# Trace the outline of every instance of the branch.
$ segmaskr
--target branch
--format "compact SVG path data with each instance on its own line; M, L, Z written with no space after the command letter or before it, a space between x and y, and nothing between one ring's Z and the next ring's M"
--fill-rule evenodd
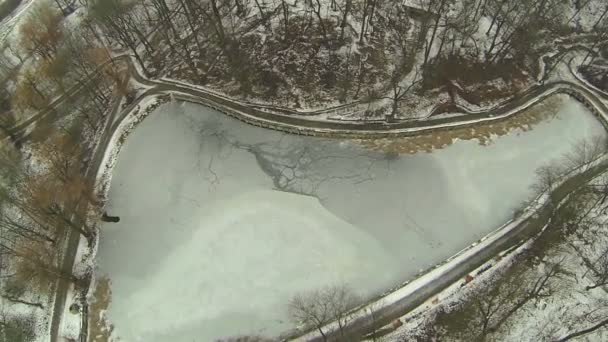
M34 302L30 302L6 295L7 294L2 294L1 297L15 303L23 304L25 305L37 307L41 309L44 309L44 306L40 303Z
M555 341L556 342L564 342L574 338L577 337L587 334L599 329L608 324L608 318L604 320L593 326L583 330L581 330L577 332L572 333L562 338Z
M608 285L608 281L602 281L604 282L599 282L595 284L590 286L586 286L585 289L588 291L596 288L601 287Z

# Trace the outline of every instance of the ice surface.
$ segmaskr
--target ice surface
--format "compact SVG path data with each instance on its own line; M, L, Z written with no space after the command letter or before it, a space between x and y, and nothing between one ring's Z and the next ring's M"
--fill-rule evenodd
M461 141L441 150L396 158L389 154L368 151L351 142L292 136L249 126L199 106L173 103L160 107L129 136L116 165L109 195L108 214L121 216L119 224L106 224L103 228L98 257L101 271L111 276L113 297L108 316L124 341L206 341L229 335L252 333L273 335L291 327L286 321L285 303L296 292L342 282L349 284L363 295L372 295L413 276L420 269L443 260L510 219L513 211L529 198L536 168L568 151L577 140L605 133L596 120L577 102L567 99L556 117L537 124L531 132L516 132L496 139L489 147L473 141Z

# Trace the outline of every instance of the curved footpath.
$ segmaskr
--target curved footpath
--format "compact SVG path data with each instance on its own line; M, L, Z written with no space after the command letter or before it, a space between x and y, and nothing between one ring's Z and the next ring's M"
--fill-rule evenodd
M487 110L462 116L416 121L400 121L393 123L377 122L365 123L345 121L314 120L314 116L334 110L343 113L355 108L359 103L343 105L322 111L285 115L280 107L264 106L263 110L258 106L235 100L199 87L169 80L150 80L140 74L128 56L120 56L115 59L128 62L132 79L149 88L123 110L118 111L120 101L116 101L111 109L104 131L87 169L87 175L94 177L103 166L104 155L111 147L112 136L120 129L122 124L145 99L157 96L169 95L178 100L196 103L212 108L252 125L294 134L339 138L374 139L407 136L474 125L479 123L504 120L555 94L567 94L579 100L596 115L602 124L608 129L608 109L592 90L573 82L559 81L535 86L509 102ZM517 222L495 232L483 247L465 251L447 261L451 267L430 282L411 290L412 286L424 276L388 294L384 298L401 294L401 298L391 298L391 303L375 310L373 321L364 308L352 314L357 318L348 322L344 329L345 336L359 336L377 327L385 325L408 312L493 257L499 252L519 244L539 232L551 216L551 208L545 201L523 214ZM574 190L608 168L608 163L600 163L566 180L553 192L553 197L563 199ZM51 324L51 341L58 341L58 332L65 305L69 285L60 280L56 295L54 312ZM71 272L80 238L77 234L70 233L62 265L63 269ZM47 110L15 126L14 133L22 133L54 110ZM83 297L83 327L80 341L86 341L86 316L87 310L86 301ZM298 338L313 341L321 340L321 336L313 332ZM77 95L84 83L74 86L74 91L68 97ZM328 335L335 337L336 330L330 326ZM58 99L52 106L58 105L65 99ZM433 273L447 264L432 269ZM297 338L293 334L285 338Z
M293 134L337 138L371 139L410 136L433 131L458 128L482 122L495 121L507 118L555 94L568 94L580 99L585 97L588 102L598 106L604 112L608 112L608 108L593 93L582 86L568 81L558 81L532 87L526 92L515 99L483 111L466 115L422 120L405 120L392 123L375 121L371 122L361 122L314 119L318 112L301 113L297 115L286 115L281 113L282 109L278 107L277 111L261 110L252 107L244 103L194 86L167 80L148 80L135 71L132 75L136 81L150 88L137 99L136 103L148 96L170 94L176 99L184 101L197 103L217 110L244 122L252 125ZM338 111L342 113L356 107L358 102L329 109ZM131 71L135 69L131 64Z

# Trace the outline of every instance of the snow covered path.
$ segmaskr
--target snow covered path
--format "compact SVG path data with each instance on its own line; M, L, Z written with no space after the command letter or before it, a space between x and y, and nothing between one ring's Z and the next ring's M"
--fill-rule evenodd
M567 99L556 117L539 124L532 130L498 138L486 148L473 141L461 141L443 150L389 159L384 153L367 151L349 142L292 136L248 126L198 106L170 104L159 108L132 133L119 156L110 193L109 213L121 216L120 224L104 226L98 258L102 271L110 274L114 295L109 315L123 341L180 341L202 336L206 340L242 333L278 334L291 326L285 323L285 303L295 292L338 282L347 282L363 295L375 295L414 275L418 270L441 261L508 220L515 208L528 198L535 168L567 151L575 140L604 133L603 128L577 101Z

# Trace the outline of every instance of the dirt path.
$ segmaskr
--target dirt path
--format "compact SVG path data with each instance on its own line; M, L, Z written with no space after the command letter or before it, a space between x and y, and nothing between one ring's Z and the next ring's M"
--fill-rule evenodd
M110 280L107 278L102 278L97 280L93 295L94 301L90 304L88 309L90 313L88 319L89 330L88 334L88 342L109 342L113 327L114 326L108 324L105 315L105 313L111 301L111 293Z

